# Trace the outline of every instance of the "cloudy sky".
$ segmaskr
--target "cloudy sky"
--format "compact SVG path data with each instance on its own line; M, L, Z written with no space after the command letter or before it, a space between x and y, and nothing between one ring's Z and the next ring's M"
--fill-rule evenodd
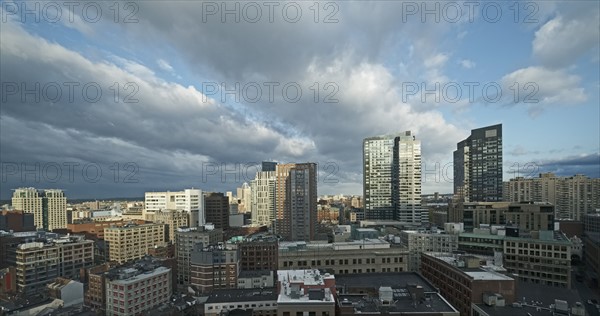
M0 37L1 74L0 159L2 166L0 199L7 199L15 187L64 188L70 198L136 197L148 190L173 190L194 187L210 191L230 191L253 178L260 160L319 163L319 194L362 194L362 138L410 129L422 143L425 193L452 191L452 150L475 128L502 122L504 138L504 179L547 171L563 175L579 173L600 178L599 44L600 12L598 1L480 2L323 1L253 2L148 1L144 2L22 2L2 1Z

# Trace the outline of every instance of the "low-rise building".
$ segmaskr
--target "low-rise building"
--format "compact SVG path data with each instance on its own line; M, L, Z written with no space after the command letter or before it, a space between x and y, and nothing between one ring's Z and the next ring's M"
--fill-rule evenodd
M53 282L47 285L47 288L49 297L62 300L64 303L63 307L76 306L81 306L84 302L84 290L83 283L75 281L70 279L64 278L59 277Z
M327 272L322 276L318 270L315 269L311 270L282 270L278 271L279 293L277 300L277 316L284 316L297 315L299 313L311 315L334 316L336 307L335 300L336 290L335 277Z
M257 271L246 271L242 270L237 278L238 288L242 289L259 288L274 287L275 285L274 271L265 270Z
M398 273L385 273L357 274L336 276L337 296L337 315L343 316L358 315L420 315L427 316L431 315L460 316L459 312L443 297L433 285L419 274L412 272L400 272Z
M334 274L390 272L396 272L407 271L408 251L406 248L393 245L388 242L378 239L365 239L349 242L330 243L330 244L308 242L281 242L279 245L279 270L292 269L305 269L316 268Z
M276 288L265 288L263 289L236 289L216 290L211 293L204 305L204 316L236 315L269 316L277 316L277 300L278 296Z
M490 299L496 300L498 306L512 303L515 299L515 289L516 283L514 279L499 272L506 272L506 270L498 266L488 265L485 259L471 255L458 255L447 253L423 253L421 261L421 273L440 290L441 294L454 306L460 311L461 315L471 315L471 303L478 304Z
M93 241L84 239L84 236L64 236L53 240L53 238L20 244L16 249L16 261L17 291L25 295L30 295L40 293L45 287L49 283L53 282L56 278L60 276L73 279L79 279L80 269L92 266L94 261L93 245Z
M106 315L138 315L155 307L169 301L172 294L171 287L171 269L156 264L149 260L141 260L133 264L123 267L114 268L107 272L106 277Z

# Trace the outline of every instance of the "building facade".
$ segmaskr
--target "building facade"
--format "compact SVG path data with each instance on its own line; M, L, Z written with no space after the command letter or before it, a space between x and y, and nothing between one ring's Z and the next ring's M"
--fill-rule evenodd
M510 304L515 301L516 287L515 279L490 269L481 268L481 259L473 256L461 256L445 253L423 253L421 261L421 273L440 290L441 294L455 307L460 311L460 315L471 316L471 304L475 304L482 303L487 295L495 295L503 300L506 304Z
M272 227L275 219L275 182L276 180L275 171L262 171L257 173L255 179L251 181L251 191L250 208L252 221L252 225L259 226L267 226Z
M237 278L240 272L239 265L240 258L238 249L229 248L222 244L204 246L203 244L196 244L194 249L191 254L190 259L190 284L198 288L201 294L209 293L215 289L237 289Z
M188 228L180 228L176 233L176 253L178 270L177 268L177 283L184 286L190 284L190 262L191 254L196 244L200 243L207 245L216 244L223 241L223 231L220 229L214 229L214 227L198 226L200 227Z
M408 271L419 272L420 266L421 254L425 252L439 252L452 253L458 249L458 235L454 234L450 234L428 231L402 231L400 234L400 240L402 245L408 249L409 254L408 259Z
M72 236L25 243L19 245L16 250L16 261L17 291L25 295L37 294L44 290L45 286L60 276L73 279L79 279L80 269L92 266L94 262L93 241L84 239L83 236Z
M335 274L366 273L391 272L400 272L408 270L408 249L401 247L396 247L384 241L378 240L366 240L328 244L295 242L282 242L279 246L279 270L290 269L318 269Z
M109 260L117 262L121 264L144 257L148 253L148 249L165 243L165 224L144 224L142 225L127 225L120 227L113 227L105 228L105 239L108 249Z
M229 198L222 193L211 192L206 194L204 198L206 219L206 223L213 224L215 228L225 230L229 228Z
M113 269L107 273L106 282L106 315L140 315L144 312L169 301L172 294L171 287L171 269L161 266L156 266L149 264L143 264L143 265Z
M161 223L166 225L166 240L175 243L176 235L178 228L183 227L191 227L190 218L190 212L183 210L160 210L155 212L154 218L154 222Z

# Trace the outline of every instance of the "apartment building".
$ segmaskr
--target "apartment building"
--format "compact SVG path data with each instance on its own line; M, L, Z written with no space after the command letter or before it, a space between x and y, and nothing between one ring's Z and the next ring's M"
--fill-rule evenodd
M83 236L64 236L57 238L38 239L36 242L26 242L18 245L15 250L17 286L17 291L25 295L30 295L42 292L46 285L55 279L60 276L73 279L79 279L80 269L92 266L94 262L93 241L89 240L85 240Z
M21 210L34 215L34 225L39 229L50 231L67 227L67 220L66 197L63 191L58 189L52 189L40 190L31 187L27 188L19 188L14 191L12 198L12 207L17 210Z
M190 284L197 287L202 294L209 293L214 289L237 289L237 278L240 272L239 265L240 256L238 249L229 248L223 244L209 245L205 246L198 242L190 255Z
M148 248L160 245L165 242L165 224L151 224L135 225L131 224L120 227L115 227L105 228L104 234L106 243L108 248L109 260L117 262L121 264L130 261L142 258L148 253Z
M309 315L334 316L336 307L335 300L336 287L335 282L335 276L328 273L321 275L319 270L313 269L307 270L278 270L279 294L277 301L277 316L286 316L297 315L306 313Z
M124 267L115 268L107 272L106 279L106 315L110 316L131 315L139 315L169 301L172 294L171 285L171 269L158 265L148 260L141 260L135 264Z
M181 210L189 213L189 225L192 227L200 226L205 224L204 197L202 190L192 188L181 191L151 192L145 192L145 208L144 212L147 220L154 220L155 213L160 210Z

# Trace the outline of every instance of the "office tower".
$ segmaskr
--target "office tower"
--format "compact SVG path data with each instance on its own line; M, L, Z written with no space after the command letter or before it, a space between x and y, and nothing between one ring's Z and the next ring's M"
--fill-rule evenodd
M167 225L167 233L166 240L175 243L176 233L179 227L190 227L189 218L190 214L186 211L182 210L160 210L155 213L155 222L165 224Z
M206 194L204 198L204 208L206 216L206 223L212 223L216 229L220 229L227 230L229 227L229 199L222 193L218 193L212 192Z
M460 201L469 202L487 202L502 201L503 197L502 191L503 187L502 178L503 174L502 161L502 124L490 126L472 130L470 136L457 144L457 150L453 152L454 160L454 194L458 197Z
M152 310L161 304L169 302L172 294L171 284L172 270L159 264L148 260L139 260L135 265L131 266L113 268L106 273L106 315L142 315L144 312Z
M189 225L194 227L203 225L206 223L205 218L203 196L202 190L192 188L181 191L169 192L145 192L145 211L151 215L145 219L154 220L153 215L159 210L184 210L190 213Z
M316 176L317 168L315 163L301 163L297 164L278 164L276 167L275 198L276 204L276 233L280 235L287 240L314 240L317 226L317 183Z
M542 173L536 178L532 178L516 177L504 183L505 192L504 197L507 201L516 202L526 201L541 202L547 202L555 205L556 215L556 219L567 219L581 221L585 214L600 208L600 178L589 178L583 175L575 175L571 177L558 177L551 173Z
M400 232L400 236L401 244L409 250L409 258L408 267L409 271L419 272L421 263L421 254L425 252L437 252L452 253L458 249L458 234L448 234L435 231L410 231L406 230Z
M66 198L62 190L54 189L41 190L39 191L34 188L17 188L13 194L12 201L13 209L25 211L23 212L34 214L34 223L37 228L42 228L48 231L55 229L66 228L67 222Z
M165 224L155 224L133 225L134 224L120 227L115 227L105 228L104 234L109 253L109 260L114 262L123 263L144 257L148 252L148 248L165 243Z
M219 229L214 229L211 227L200 226L200 227L178 229L176 233L176 237L177 269L177 277L179 285L190 285L190 259L191 253L198 242L207 245L212 244L216 244L223 241L223 230Z
M252 225L259 226L272 226L275 218L275 191L276 171L262 171L257 173L255 179L251 181L251 200L250 205Z
M378 136L366 138L363 142L363 190L365 213L365 219L384 220L396 220L415 225L419 225L426 220L425 210L421 207L421 151L420 143L409 130L403 133Z

